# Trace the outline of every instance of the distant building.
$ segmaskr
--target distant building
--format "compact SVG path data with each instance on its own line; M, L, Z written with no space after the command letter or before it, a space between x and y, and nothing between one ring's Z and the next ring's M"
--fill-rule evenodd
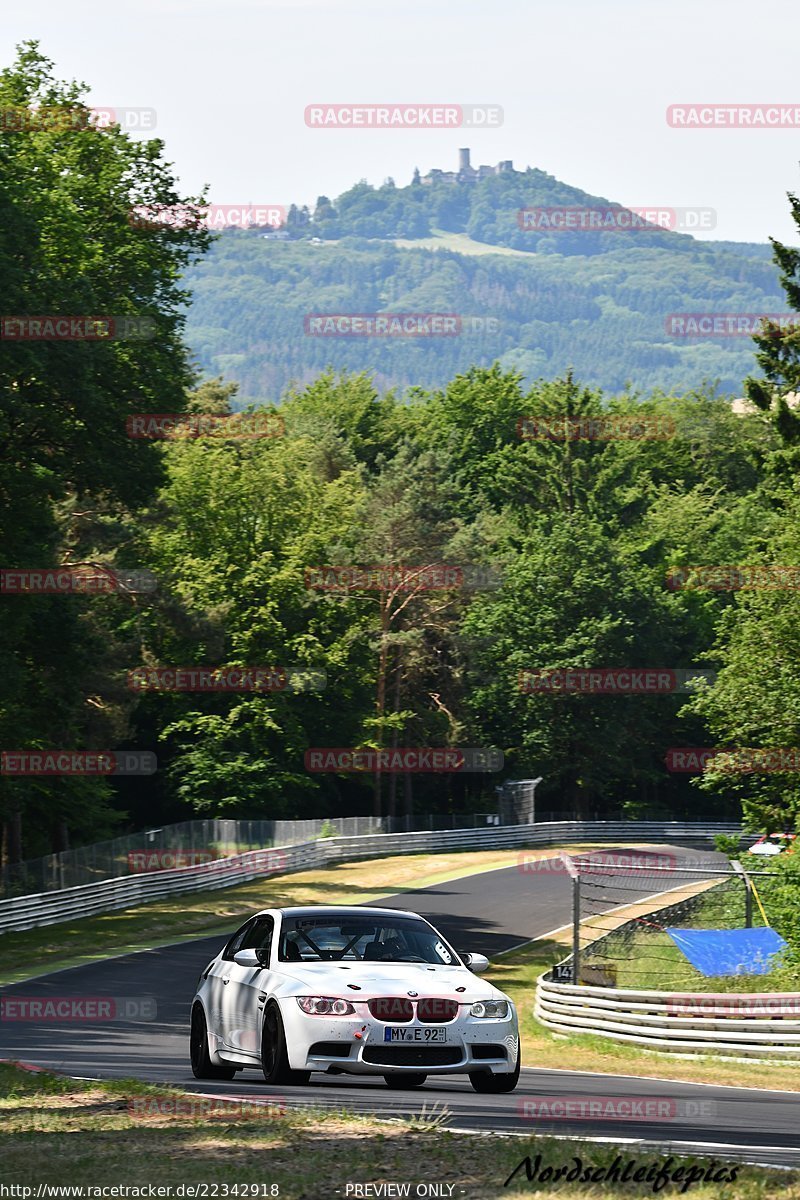
M460 148L458 154L458 171L444 171L440 169L432 169L424 176L420 180L416 174L414 182L418 181L427 186L437 183L451 184L464 183L471 183L501 174L514 171L512 160L503 160L495 166L481 165L476 168L470 164L470 148Z
M267 233L264 233L260 235L263 239L270 240L289 240L291 236L290 232L286 230L274 230Z

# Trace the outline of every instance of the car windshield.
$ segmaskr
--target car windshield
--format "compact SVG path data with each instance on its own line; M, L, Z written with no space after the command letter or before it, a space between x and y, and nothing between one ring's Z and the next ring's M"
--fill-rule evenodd
M393 962L414 962L441 965L461 965L458 957L451 947L424 922L407 919L353 917L335 918L317 917L287 917L283 919L278 958L281 962L350 961Z

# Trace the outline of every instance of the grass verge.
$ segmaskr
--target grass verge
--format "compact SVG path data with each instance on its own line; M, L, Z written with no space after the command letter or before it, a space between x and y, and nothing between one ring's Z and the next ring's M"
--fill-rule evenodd
M696 1200L759 1200L780 1194L783 1200L800 1200L800 1173L714 1163L706 1159L660 1158L656 1153L535 1136L519 1138L451 1133L425 1119L384 1122L343 1113L289 1110L260 1119L253 1105L247 1115L220 1107L217 1116L187 1114L198 1098L124 1081L111 1084L82 1083L43 1073L26 1073L9 1064L0 1064L0 1181L36 1192L38 1185L85 1187L119 1186L171 1188L156 1194L176 1197L179 1185L205 1185L204 1196L280 1197L284 1200L319 1200L358 1195L352 1185L373 1185L363 1195L378 1196L377 1184L408 1183L413 1196L418 1184L440 1186L432 1195L485 1200L503 1196L511 1200L561 1189L573 1200L594 1200L611 1195L653 1196L652 1181L553 1184L548 1178L528 1181L523 1168L507 1188L503 1184L527 1155L539 1175L549 1168L574 1168L574 1157L580 1158L582 1170L608 1168L619 1153L623 1165L633 1160L636 1169L683 1169L683 1177L663 1189L663 1196L680 1194L688 1169L717 1172L717 1181L696 1182L689 1193ZM262 1185L257 1192L242 1185Z

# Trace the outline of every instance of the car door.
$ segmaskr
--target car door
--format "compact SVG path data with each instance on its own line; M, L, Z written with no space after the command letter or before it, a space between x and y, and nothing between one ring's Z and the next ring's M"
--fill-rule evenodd
M207 992L207 1014L210 1031L216 1035L223 1047L227 1047L226 1020L230 1011L230 1002L228 992L232 981L231 976L235 966L234 955L241 947L255 919L251 918L233 934L206 976Z
M261 967L243 967L233 962L230 968L223 1007L226 1045L230 1050L259 1060L261 1051L261 1030L264 1004L268 994L270 971ZM240 942L233 949L233 954L246 949L255 949L265 963L269 964L274 930L274 919L270 916L256 917L247 928Z

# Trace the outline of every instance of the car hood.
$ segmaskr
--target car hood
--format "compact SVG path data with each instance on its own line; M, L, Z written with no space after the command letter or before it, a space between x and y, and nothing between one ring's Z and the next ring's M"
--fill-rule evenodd
M343 995L355 1000L360 994L347 985L357 985L363 1000L375 996L391 996L404 995L413 990L421 996L453 996L464 1001L505 997L496 987L463 967L433 966L429 964L408 964L361 963L344 966L333 963L317 963L311 964L288 963L280 965L279 970L284 977L297 985L293 990L319 995ZM465 988L464 992L457 993L456 988Z

